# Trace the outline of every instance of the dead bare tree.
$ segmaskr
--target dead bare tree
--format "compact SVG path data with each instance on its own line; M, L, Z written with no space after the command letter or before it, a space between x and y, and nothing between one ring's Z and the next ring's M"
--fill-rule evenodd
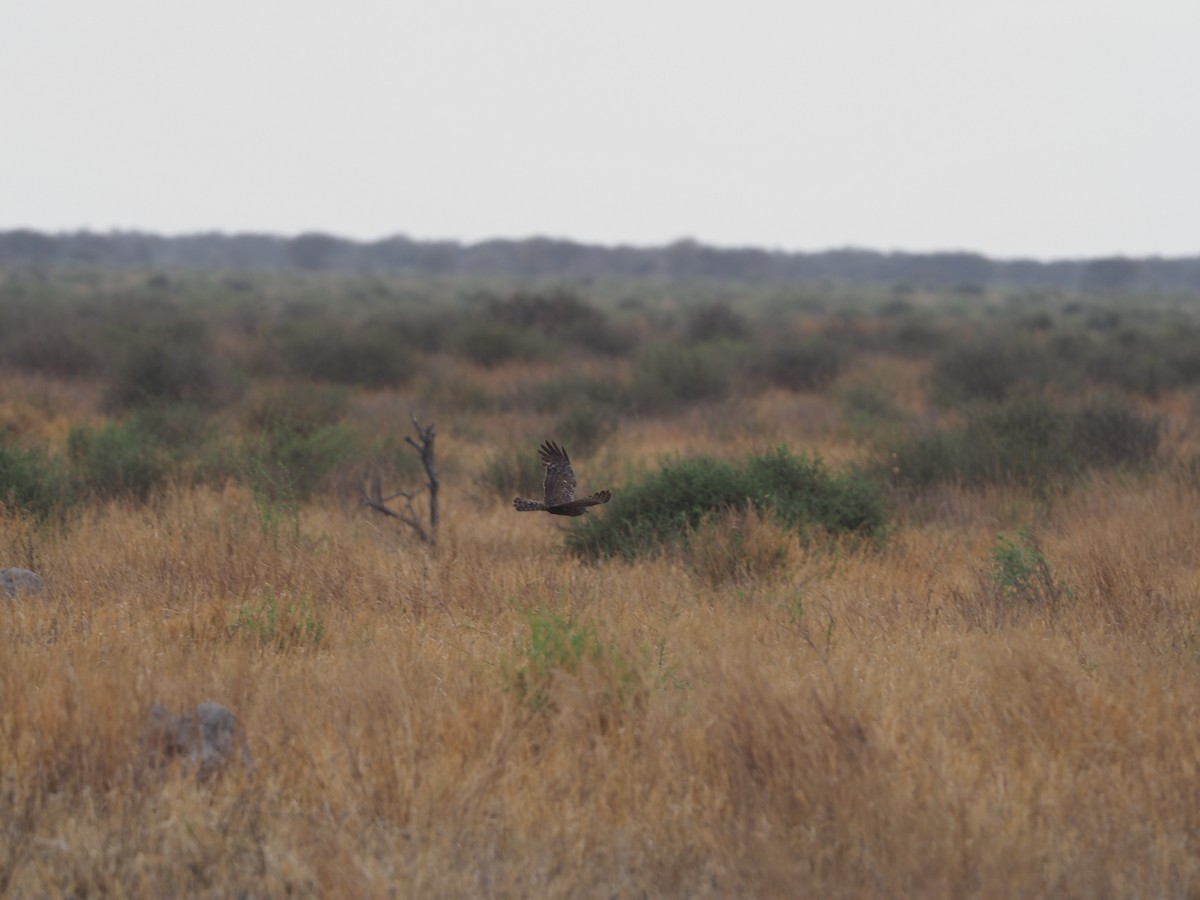
M384 498L379 478L373 480L370 494L364 488L362 492L362 502L369 507L387 516L396 518L413 528L420 539L433 546L437 545L439 518L439 482L435 465L434 452L435 430L432 424L426 427L421 426L413 413L412 420L418 439L406 435L405 440L417 453L425 469L427 480L426 488L429 494L429 529L423 526L413 504L422 489L414 491L397 491ZM408 508L399 511L388 506L389 501L404 497Z

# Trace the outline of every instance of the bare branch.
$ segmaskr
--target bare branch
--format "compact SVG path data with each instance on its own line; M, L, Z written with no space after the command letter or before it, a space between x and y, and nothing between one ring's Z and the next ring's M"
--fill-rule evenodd
M370 495L364 487L362 491L362 502L369 507L387 516L396 518L414 529L422 540L436 547L439 518L438 494L440 485L434 460L434 441L436 437L433 424L423 428L413 413L411 418L420 442L409 435L404 439L418 454L425 469L428 481L426 486L415 491L398 491L385 498L378 478L372 482ZM429 492L429 514L430 522L428 532L422 525L413 504L415 497L426 488ZM398 511L388 506L388 502L402 496L407 502L407 511Z
M439 522L439 491L440 485L434 460L435 425L431 424L423 428L414 414L410 413L414 427L420 439L420 445L410 436L405 439L416 450L426 471L429 494L429 505L431 542L436 545Z
M389 500L403 495L408 502L408 510L404 512L398 511L386 505L385 501L379 498L372 498L363 490L362 497L362 502L370 508L387 516L395 518L413 528L421 540L430 543L434 542L421 524L412 505L413 494L402 492L389 496Z
M388 502L398 497L404 497L410 502L424 490L424 488L420 488L413 492L403 491L398 491L384 498L381 498L381 502Z

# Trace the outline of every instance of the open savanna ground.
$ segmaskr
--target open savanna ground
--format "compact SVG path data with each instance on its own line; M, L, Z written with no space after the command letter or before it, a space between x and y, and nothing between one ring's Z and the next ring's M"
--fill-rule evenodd
M715 286L480 294L456 283L157 280L79 274L4 282L0 564L38 570L45 590L0 601L0 891L13 896L820 896L1193 896L1200 892L1200 487L1196 395L1200 349L1183 341L1194 315L1185 299L940 295L744 294ZM206 780L154 766L139 738L151 703L182 711L212 699L232 707L245 727L255 761ZM437 546L360 504L360 487L378 477L385 492L422 486L409 412L436 425L441 521ZM537 443L549 437L568 446L584 493L610 487L615 499L580 522L512 510L513 495L537 496ZM663 540L648 543L641 524L654 520Z

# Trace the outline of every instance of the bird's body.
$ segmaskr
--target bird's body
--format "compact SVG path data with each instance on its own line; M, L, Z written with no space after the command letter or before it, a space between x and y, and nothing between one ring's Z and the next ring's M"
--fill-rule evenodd
M542 464L546 471L544 482L544 500L533 500L516 497L513 502L516 511L544 511L550 514L575 517L586 514L588 507L609 502L612 494L606 490L597 492L588 497L575 499L577 483L573 468L566 451L553 442L547 441L538 449Z

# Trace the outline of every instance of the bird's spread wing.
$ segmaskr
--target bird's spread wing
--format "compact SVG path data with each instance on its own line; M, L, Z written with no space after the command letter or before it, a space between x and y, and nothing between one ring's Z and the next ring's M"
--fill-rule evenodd
M514 508L518 511L541 511L547 508L545 503L540 500L533 500L522 498L515 498L513 502Z
M607 490L597 492L593 495L575 500L555 506L556 511L568 511L583 509L587 507L598 505L609 502L611 498L611 493Z
M544 484L545 506L559 506L572 502L575 498L577 484L575 475L567 453L553 441L547 441L539 448L542 463L546 470Z

